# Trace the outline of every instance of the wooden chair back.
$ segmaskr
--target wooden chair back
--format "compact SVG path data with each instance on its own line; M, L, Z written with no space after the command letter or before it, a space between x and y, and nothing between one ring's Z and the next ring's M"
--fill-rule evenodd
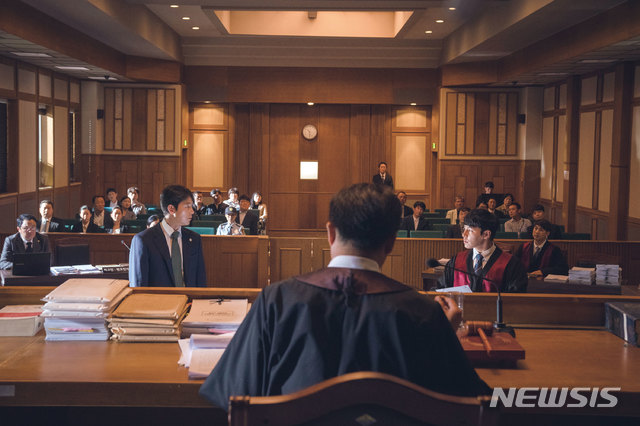
M229 422L230 426L257 426L276 425L281 426L300 425L327 426L344 425L368 426L395 425L492 425L497 424L497 408L493 409L489 407L490 397L460 397L441 394L421 387L405 380L387 374L374 372L355 372L333 378L288 395L262 397L234 396L230 397Z

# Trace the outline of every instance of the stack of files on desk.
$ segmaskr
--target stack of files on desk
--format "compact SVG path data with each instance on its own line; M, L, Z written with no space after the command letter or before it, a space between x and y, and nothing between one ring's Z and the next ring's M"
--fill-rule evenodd
M41 317L42 309L42 305L8 305L0 309L0 336L34 336L43 326L43 318Z
M96 340L104 341L108 340L108 331L105 320L110 313L131 291L126 280L98 279L70 279L59 286L42 299L45 303L42 315L45 319L44 324L47 341Z
M569 276L565 275L561 275L549 274L544 278L544 282L559 283L563 284L567 282L569 280Z
M180 339L179 343L182 353L178 363L189 368L189 378L192 379L204 378L208 376L219 360L235 333L231 332L226 334L212 335L192 334L190 338Z
M189 313L182 323L182 337L188 337L194 334L222 334L236 331L246 315L249 306L248 299L229 299L225 300L221 299L194 299Z
M620 285L621 273L621 268L619 265L607 264L596 264L596 285Z
M54 266L50 267L50 271L52 275L56 276L61 275L67 275L90 274L99 274L103 271L93 265L87 264L89 265L82 265L60 266Z
M589 285L594 284L595 278L595 268L574 267L569 270L568 278L569 283L578 284L585 284Z
M188 299L186 295L148 294L133 294L125 299L109 318L109 327L112 333L111 339L120 342L176 342L179 338L179 324L186 312Z

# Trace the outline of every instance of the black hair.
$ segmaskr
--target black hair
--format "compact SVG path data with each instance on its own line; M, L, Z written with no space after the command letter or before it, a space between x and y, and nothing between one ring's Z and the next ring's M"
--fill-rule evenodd
M424 210L426 210L426 206L424 202L420 201L416 201L413 206L415 208L419 206Z
M385 166L388 166L386 162L384 161L380 161L378 165L378 169L383 163Z
M468 207L462 207L460 210L460 212L469 212L472 210Z
M521 205L520 204L516 202L512 202L511 206L512 205L515 205L519 211L521 209Z
M104 202L105 198L103 195L97 194L92 197L92 204L95 204L95 200L98 198L102 198Z
M109 195L109 192L113 192L117 194L117 190L116 189L111 187L112 188L107 188L105 194Z
M545 219L541 219L534 222L533 227L538 226L548 232L552 232L553 230L553 225L549 221Z
M194 202L194 198L192 192L187 188L183 186L179 185L169 185L163 189L160 195L160 203L162 211L166 215L169 213L168 208L171 205L177 209L180 203L185 200L190 200L192 205Z
M153 222L157 221L160 221L160 217L158 215L154 214L152 215L151 215L147 218L147 222L146 223L148 228Z
M475 209L470 211L465 218L464 223L465 226L480 228L482 233L486 230L490 230L490 239L493 240L495 235L499 228L499 219L495 215L491 213L487 210L481 209Z
M486 183L485 181L484 187L494 188L494 183L491 181L487 181Z
M43 199L39 204L40 208L43 204L50 204L53 208L53 202L51 200L47 199Z
M16 221L17 223L17 227L20 227L25 220L29 221L33 220L37 225L38 222L35 216L32 215L27 213L24 213L18 216Z
M407 195L405 191L401 190L399 190L398 192L397 190L397 195L402 194L400 193Z
M540 204L538 204L533 207L532 212L536 211L540 211L544 212L545 210L544 206Z
M333 197L330 203L329 220L337 229L341 238L351 243L356 248L362 250L376 249L381 246L391 237L395 235L400 225L402 205L391 188L387 186L381 186L368 183L358 183L342 189Z
M251 202L251 208L256 208L263 203L262 196L262 194L258 191L257 191L252 194L250 202ZM256 204L255 201L255 196L258 195L260 196L260 202Z
M238 201L243 201L243 200L251 202L249 201L251 201L249 197L245 194L242 194L238 199Z
M515 196L514 198L513 194L509 193L505 193L504 196L504 198L509 197L511 197L513 203L514 199L515 201Z

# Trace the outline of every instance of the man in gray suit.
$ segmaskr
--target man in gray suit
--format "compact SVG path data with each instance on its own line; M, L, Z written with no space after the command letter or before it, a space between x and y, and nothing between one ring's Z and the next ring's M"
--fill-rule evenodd
M17 233L7 237L4 242L2 253L0 259L0 269L9 269L13 267L13 257L14 253L49 252L49 243L47 237L37 232L37 220L33 215L27 214L21 214L17 219Z
M206 283L206 275L200 235L186 228L189 224L194 213L194 201L192 193L189 189L179 185L171 185L164 188L160 196L160 202L164 217L158 225L147 229L135 235L132 241L129 259L129 276L130 286L176 287L191 286L205 287Z

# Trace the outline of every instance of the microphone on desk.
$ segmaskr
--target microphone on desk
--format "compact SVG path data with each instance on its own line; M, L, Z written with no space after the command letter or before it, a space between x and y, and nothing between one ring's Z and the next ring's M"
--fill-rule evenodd
M495 288L497 293L496 310L496 320L494 323L494 328L500 332L506 332L515 337L515 330L511 327L507 326L503 321L503 309L501 293L498 284L494 281L488 278L452 266L444 265L444 268L463 273L468 276L474 277L483 281L489 282ZM434 268L442 266L436 259L431 258L426 261L426 266L429 268Z
M129 246L126 244L124 240L121 240L121 244L125 246L129 251L131 250Z

